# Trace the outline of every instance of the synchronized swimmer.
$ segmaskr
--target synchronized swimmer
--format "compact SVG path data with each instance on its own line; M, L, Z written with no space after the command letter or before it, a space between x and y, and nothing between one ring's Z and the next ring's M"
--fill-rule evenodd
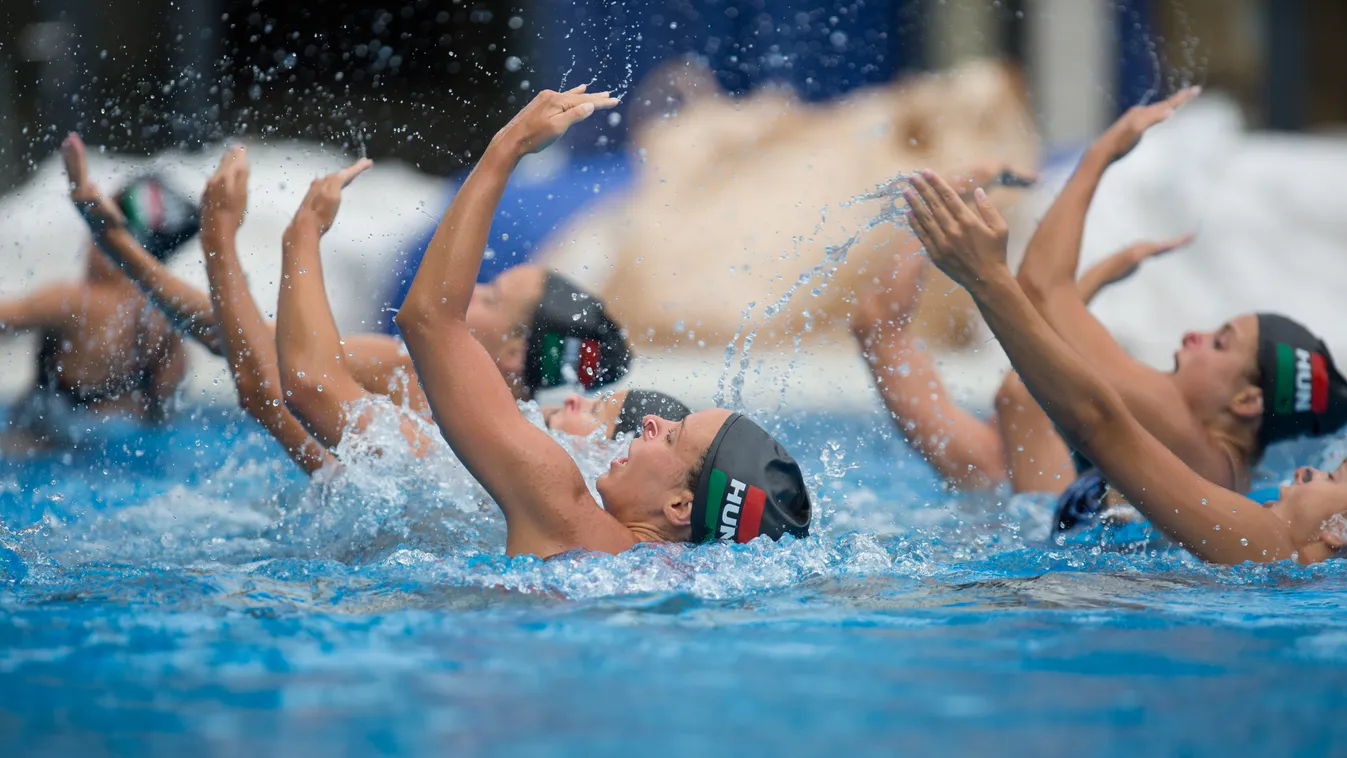
M73 199L88 223L96 246L86 282L0 306L3 328L88 331L101 320L118 326L109 351L132 340L138 347L105 357L86 339L62 338L72 366L104 360L107 371L75 382L135 395L144 408L181 378L179 334L188 334L228 361L242 406L309 473L334 464L342 436L370 423L360 400L382 395L434 421L442 438L500 508L507 525L506 553L551 556L574 550L620 553L642 542L708 542L808 536L814 511L801 469L783 446L751 418L725 409L691 410L673 397L640 389L567 400L542 409L546 430L533 425L519 407L539 390L568 385L598 391L627 374L632 349L600 300L553 271L522 265L477 285L489 230L508 179L522 157L545 149L576 123L619 101L581 86L564 93L543 91L496 134L440 221L395 321L402 337L339 334L324 287L319 241L336 221L343 188L372 166L368 159L314 181L282 239L282 280L275 324L267 322L249 290L234 241L247 209L248 161L243 147L229 148L203 193L199 226L210 290L204 293L174 277L134 231L124 209L88 180L83 143L74 135L62 146ZM1165 101L1129 111L1091 146L1031 240L1017 277L1005 262L1007 227L980 186L962 194L931 171L915 174L904 196L915 237L859 295L851 324L883 398L907 440L943 475L959 486L989 486L1008 480L1016 490L1061 493L1058 527L1095 516L1111 489L1192 554L1216 563L1327 560L1347 544L1347 533L1333 525L1347 513L1347 463L1329 474L1305 468L1267 504L1248 499L1252 468L1273 441L1332 432L1347 424L1347 386L1322 342L1296 322L1276 314L1240 315L1215 332L1186 335L1172 374L1156 371L1131 358L1086 308L1095 293L1187 239L1132 246L1076 278L1084 219L1103 172L1132 149L1145 132L1198 94L1190 88ZM934 264L968 290L1015 367L997 395L995 419L983 421L948 400L930 358L906 334L924 268L923 247ZM549 432L631 438L629 449L597 480L597 503L575 463ZM423 425L405 417L402 430L410 450L424 455L434 441ZM99 288L96 307L71 320L71 297L80 288ZM1077 474L1073 453L1089 462Z

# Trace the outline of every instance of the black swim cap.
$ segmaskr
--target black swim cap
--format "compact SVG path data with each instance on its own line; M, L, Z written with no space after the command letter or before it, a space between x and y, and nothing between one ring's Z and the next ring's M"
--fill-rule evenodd
M691 525L693 542L717 541L746 543L761 534L776 540L786 533L802 538L808 536L811 514L811 506L800 468L780 444L752 420L735 412L724 422L709 448L692 506Z
M1258 314L1259 335L1258 364L1263 400L1263 417L1259 437L1263 445L1299 436L1318 436L1332 433L1347 423L1347 383L1336 368L1325 344L1297 322L1277 314Z
M613 435L640 432L642 418L647 415L655 415L670 421L679 422L691 413L690 409L680 401L662 392L646 390L630 390L619 412Z
M183 245L198 233L200 224L200 211L197 205L152 174L135 178L116 195L116 202L126 219L127 228L139 244L160 261L167 260Z
M627 373L631 359L631 351L620 328L606 315L602 301L558 274L549 272L542 297L534 312L525 365L525 385L531 393L544 388L578 384L586 390L593 390L617 381Z

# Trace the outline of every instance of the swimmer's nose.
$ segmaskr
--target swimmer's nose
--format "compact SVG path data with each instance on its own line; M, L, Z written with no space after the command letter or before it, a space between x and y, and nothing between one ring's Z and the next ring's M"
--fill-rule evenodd
M1313 481L1317 472L1317 470L1311 467L1303 466L1297 469L1295 473L1295 481L1298 483L1308 483Z
M577 412L580 410L582 399L580 395L572 393L565 398L564 405L567 411L572 413Z
M1185 348L1195 347L1200 345L1202 341L1202 336L1199 332L1185 332L1182 341L1182 346Z

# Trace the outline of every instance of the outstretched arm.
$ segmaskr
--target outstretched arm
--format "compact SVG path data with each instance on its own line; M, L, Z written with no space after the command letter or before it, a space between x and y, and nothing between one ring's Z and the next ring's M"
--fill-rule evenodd
M169 318L179 330L192 336L216 355L223 355L223 343L218 333L209 295L173 275L169 269L141 246L127 228L121 212L88 178L85 147L78 135L72 133L62 145L62 154L71 188L71 198L89 225L95 243Z
M1148 259L1164 254L1187 244L1192 240L1194 234L1190 233L1163 241L1151 241L1135 243L1119 251L1096 263L1081 276L1077 283L1077 290L1080 300L1088 306L1100 291L1129 277Z
M85 289L82 284L74 282L62 282L44 286L22 296L14 298L0 299L0 334L47 328L74 317L80 310L80 298L84 296Z
M937 266L970 291L988 324L1001 343L1027 387L1069 442L1099 466L1109 481L1153 523L1199 557L1215 562L1271 561L1290 558L1295 548L1287 524L1259 505L1203 478L1179 459L1131 414L1118 392L1088 360L1070 347L1044 320L1012 276L1005 261L1007 226L982 192L975 193L976 212L967 207L937 175L932 173L914 182L909 219Z
M888 269L858 291L857 311L852 320L852 331L871 370L872 378L888 410L908 445L922 455L942 477L958 487L987 488L1007 479L1000 437L992 425L972 415L950 399L931 355L908 331L927 259L909 250L894 257Z
M243 146L234 146L227 151L215 173L208 181L203 195L201 237L214 315L221 328L224 353L233 375L241 406L279 442L294 462L311 475L331 460L328 452L293 415L283 401L275 338L271 328L257 307L238 259L235 240L246 209L248 166Z
M508 523L507 552L547 555L573 548L619 552L635 543L631 533L596 507L574 462L550 436L524 419L494 362L470 332L465 319L492 220L510 174L521 157L544 148L597 108L611 108L618 102L605 93L589 95L581 87L566 93L542 92L493 138L492 142L455 197L435 233L396 320L404 338L438 426L455 453L501 508Z
M1092 365L1099 368L1121 394L1130 411L1152 433L1199 473L1227 487L1238 486L1227 457L1216 447L1166 375L1131 357L1089 310L1075 281L1085 217L1101 177L1108 166L1131 150L1147 128L1168 118L1178 107L1198 93L1191 87L1160 103L1131 109L1092 145L1032 237L1017 279L1022 290L1054 330Z

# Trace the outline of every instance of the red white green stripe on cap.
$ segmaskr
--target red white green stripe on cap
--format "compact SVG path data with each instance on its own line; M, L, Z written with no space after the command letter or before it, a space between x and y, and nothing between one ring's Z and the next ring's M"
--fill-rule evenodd
M541 369L542 386L553 387L578 383L587 390L597 386L600 366L600 343L597 339L568 337L555 332L549 332L542 336Z
M728 476L725 472L713 468L709 476L705 522L708 538L723 542L746 543L759 536L766 494L763 490Z
M1328 408L1329 374L1326 359L1323 354L1279 342L1276 354L1277 378L1273 410L1279 415L1288 415L1305 412L1324 413Z

